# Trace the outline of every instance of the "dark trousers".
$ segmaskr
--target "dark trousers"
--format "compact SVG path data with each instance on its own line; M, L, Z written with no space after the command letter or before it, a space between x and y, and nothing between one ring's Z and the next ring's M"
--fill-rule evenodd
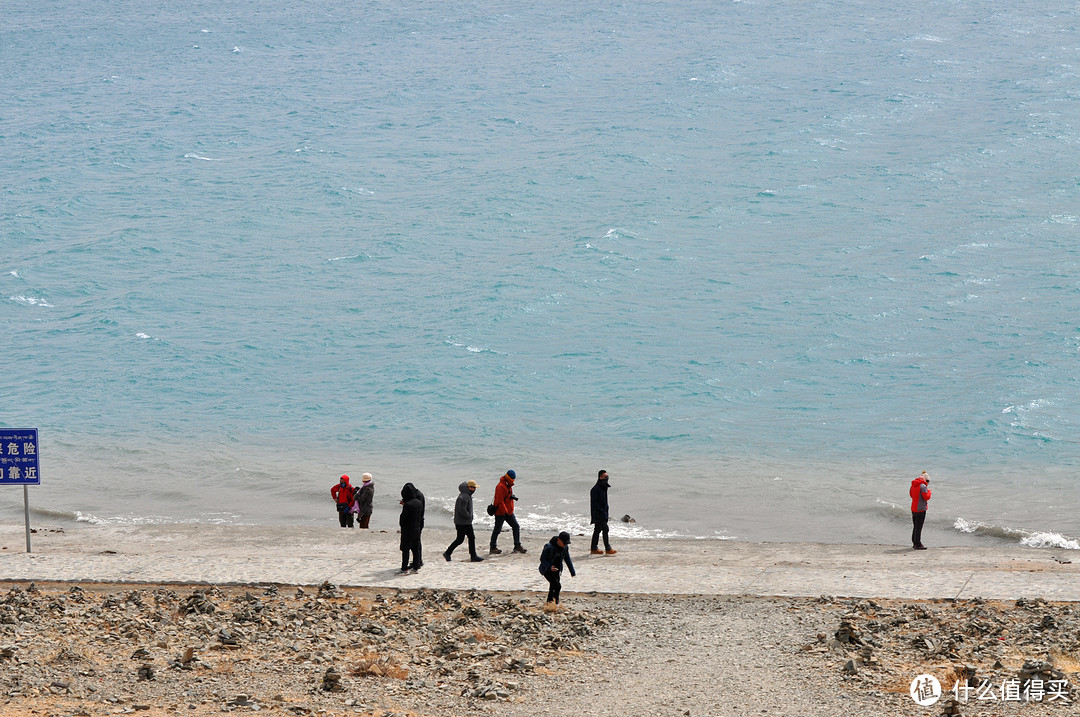
M354 525L354 521L353 514L347 510L343 511L339 510L338 514L340 527L345 528L352 528Z
M609 526L607 522L595 524L591 545L591 550L598 550L599 539L602 534L603 540L606 550L612 550L609 538Z
M513 513L507 515L496 515L494 528L490 542L490 548L494 550L497 546L497 540L504 523L510 526L512 530L514 545L516 547L520 546L520 527Z
M418 571L423 564L422 559L422 546L419 534L414 540L401 550L402 554L402 563L401 570L411 569ZM412 556L411 566L409 560L410 552Z
M367 515L359 516L359 528L365 529L369 529L369 522L372 515L368 514Z
M470 556L474 557L477 556L476 549L474 527L470 524L468 525L456 525L457 533L457 537L446 550L446 555L452 555L453 551L464 542L467 537Z
M912 539L913 547L917 547L922 546L921 535L926 515L925 511L923 512L914 512L913 510L912 515L913 524Z
M561 590L561 571L554 572L550 571L544 574L544 576L549 582L549 589L547 598L547 602L559 603L559 598Z

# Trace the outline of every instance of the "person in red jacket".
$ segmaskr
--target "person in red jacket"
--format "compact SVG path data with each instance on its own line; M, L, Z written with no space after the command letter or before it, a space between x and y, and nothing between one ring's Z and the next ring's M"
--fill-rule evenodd
M355 489L350 483L350 479L348 475L342 475L338 483L331 488L330 492L336 503L340 527L354 528L354 519L350 509L354 501L355 493Z
M926 550L921 540L921 534L926 515L927 503L931 497L931 492L929 488L929 479L925 469L919 476L912 481L909 493L912 500L911 507L913 523L912 541L914 550Z
M503 552L497 546L497 540L504 524L508 524L512 530L514 545L513 552L520 553L528 553L520 541L520 527L514 515L515 502L517 498L513 493L513 488L516 478L515 470L509 470L500 478L496 487L494 499L495 513L495 523L493 532L490 540L489 554L499 554Z

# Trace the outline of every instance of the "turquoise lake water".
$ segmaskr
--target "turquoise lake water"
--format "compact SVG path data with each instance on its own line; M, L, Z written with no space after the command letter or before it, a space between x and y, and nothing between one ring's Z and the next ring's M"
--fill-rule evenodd
M1080 549L1080 378L1080 170L1080 10L1031 2L950 2L912 8L884 2L365 2L193 2L164 10L158 2L11 1L0 29L0 306L3 425L40 428L42 484L29 490L38 520L318 523L335 520L328 490L341 472L376 474L378 527L396 528L397 492L406 480L420 487L446 525L458 482L474 477L485 496L508 467L517 471L525 527L585 529L588 491L600 467L612 472L611 511L636 518L617 535L907 543L909 481L925 468L933 478L927 544L1004 542ZM4 489L0 519L21 520L22 490Z

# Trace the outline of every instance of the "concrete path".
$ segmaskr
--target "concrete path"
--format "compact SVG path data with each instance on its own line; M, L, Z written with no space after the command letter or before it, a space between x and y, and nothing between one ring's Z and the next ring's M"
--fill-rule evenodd
M31 538L32 553L26 553L23 525L0 525L0 582L55 581L118 583L278 584L318 585L327 580L340 586L419 587L496 590L547 590L537 570L540 550L551 535L531 534L523 539L529 554L510 554L511 540L506 532L500 540L503 555L487 556L487 533L477 536L483 563L470 563L465 545L458 549L451 564L440 556L454 534L442 528L424 530L425 565L418 574L400 576L397 533L318 527L180 525L120 527L39 525ZM565 592L788 596L845 596L891 598L962 598L1009 599L1041 597L1048 600L1080 601L1080 557L1067 550L1044 550L1015 547L948 547L916 552L899 545L833 545L794 543L752 543L704 540L642 540L617 543L618 555L590 556L587 536L575 536L571 548L578 576L563 578Z

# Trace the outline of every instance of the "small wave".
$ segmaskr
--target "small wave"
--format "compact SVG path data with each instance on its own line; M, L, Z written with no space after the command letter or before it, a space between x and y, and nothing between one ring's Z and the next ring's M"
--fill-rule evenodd
M75 511L75 518L76 522L87 523L94 525L104 525L108 523L108 521L93 515Z
M954 529L959 532L984 536L1019 542L1023 547L1038 548L1060 548L1072 550L1080 550L1080 540L1050 531L1030 531L991 524L978 521L971 521L958 517L954 524Z
M224 160L216 158L212 158L203 156L193 153L188 153L184 155L184 158L191 159L196 159L204 161L213 161L215 162Z
M36 508L32 507L31 512L36 516L47 518L54 520L62 520L78 522L78 512L73 512L42 508Z
M364 254L358 254L356 255L350 255L337 257L333 257L327 260L328 262L347 261L364 261L368 259L368 255Z
M444 344L457 348L462 348L471 353L488 353L496 354L500 353L490 348L479 347L447 340Z
M9 275L19 278L19 274L17 270L13 270L9 272Z
M1007 406L1001 411L1003 414L1014 413L1021 413L1036 410L1051 405L1049 401L1045 399L1035 399L1024 405L1019 405L1019 404Z
M553 510L551 506L538 505L536 511L524 511L515 513L523 530L536 531L552 531L552 535L561 530L566 530L572 534L591 537L593 529L588 517L577 513L566 513ZM735 539L717 532L713 535L702 536L668 530L647 527L637 523L624 523L614 519L609 525L611 539L657 539L670 538L721 539L727 540ZM475 520L476 525L494 526L494 518L484 515L478 515Z
M9 297L9 300L28 306L54 307L47 300L30 296L17 295Z
M367 196L372 196L375 194L374 190L362 186L358 187L354 187L346 185L341 188L341 190L347 192Z
M161 515L120 515L104 517L76 511L72 517L76 523L87 523L93 525L118 527L131 526L158 525L181 524L179 525L204 524L233 525L250 525L251 523L242 522L240 514L225 512L209 512L196 517L179 519ZM71 514L58 513L59 516L67 516Z

